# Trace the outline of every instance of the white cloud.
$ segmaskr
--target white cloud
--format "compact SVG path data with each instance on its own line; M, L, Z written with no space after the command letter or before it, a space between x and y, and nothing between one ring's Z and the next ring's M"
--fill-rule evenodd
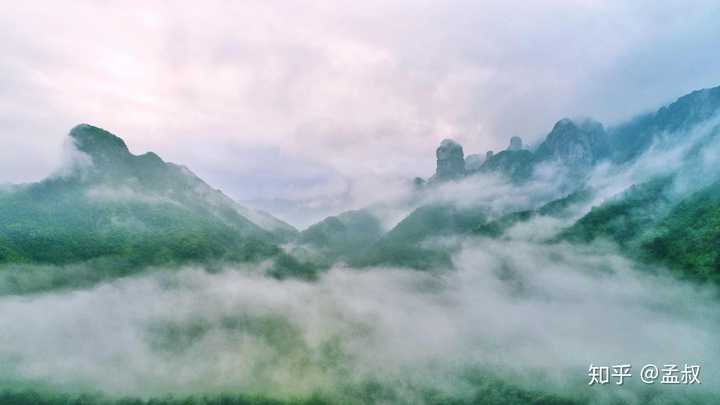
M558 1L540 3L399 1L395 2L228 2L155 4L122 2L57 4L7 3L0 6L0 50L4 56L0 62L0 130L4 144L0 165L1 181L25 181L42 177L58 163L63 133L79 122L95 123L125 138L134 151L154 150L166 159L186 164L201 176L239 199L275 198L297 199L285 180L302 182L320 168L326 176L314 176L316 199L328 198L327 206L348 190L355 205L354 184L431 174L434 148L444 136L458 138L469 154L504 147L511 135L523 135L531 142L563 116L588 115L612 121L655 106L691 90L720 83L720 62L716 50L720 8L713 2L687 3ZM268 161L269 170L246 164L252 155ZM261 185L253 179L258 175L267 179ZM666 18L682 12L683 19Z
M119 395L181 395L202 392L256 392L282 397L319 392L343 397L343 384L359 383L371 377L395 389L410 403L419 403L420 387L459 396L470 395L472 383L462 377L471 368L502 376L521 386L603 401L606 396L635 403L648 390L672 398L685 392L641 385L636 375L626 386L588 390L586 376L589 364L656 364L687 363L704 365L703 385L688 388L690 395L717 395L717 371L710 366L720 355L716 343L717 330L716 291L687 284L665 276L639 272L633 263L603 248L537 244L520 239L510 241L468 240L456 259L458 271L436 274L386 268L366 271L337 268L314 283L266 279L252 269L230 269L214 275L191 269L151 273L82 290L0 298L0 361L0 381L40 381L82 391L83 387Z

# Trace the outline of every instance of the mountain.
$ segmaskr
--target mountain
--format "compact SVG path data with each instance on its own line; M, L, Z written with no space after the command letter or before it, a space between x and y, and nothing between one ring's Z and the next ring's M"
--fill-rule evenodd
M382 237L384 230L378 218L367 210L358 210L345 212L336 216L331 216L301 232L295 243L315 250L311 253L315 260L320 260L326 264L330 264L337 259L350 260L363 255L367 250L371 246Z
M624 192L596 207L560 234L559 238L580 243L585 243L600 239L609 240L617 244L624 253L633 258L646 262L665 265L682 277L702 281L720 282L720 181L714 183L678 200L672 197L673 177L662 177L632 187Z
M455 141L450 139L444 139L436 150L436 173L428 181L431 183L441 182L449 180L458 180L465 176L466 172L465 167L464 153L461 145Z
M713 88L698 90L684 96L652 113L642 115L609 130L609 136L613 162L623 163L634 159L650 148L655 140L666 137L671 134L678 136L717 115L720 110L720 85Z
M583 214L573 217L568 209L588 205L597 191L584 182L588 174L599 162L612 161L625 168L659 140L683 141L692 138L688 133L706 123L720 111L720 87L694 92L656 111L608 129L595 120L559 120L536 149L527 149L519 137L513 137L505 151L465 157L461 144L446 138L436 150L436 173L426 182L419 178L415 194L405 207L414 210L387 233L370 209L351 211L327 218L302 232L266 213L241 206L197 177L188 168L165 161L152 152L134 156L122 139L102 129L85 124L75 127L68 136L80 156L71 168L38 183L0 187L0 263L28 263L67 264L90 262L107 264L113 272L124 273L149 266L179 263L273 261L269 273L278 277L309 275L340 261L356 266L394 265L420 269L451 267L454 237L471 234L499 239L513 225L543 216L563 219L578 218L554 239L586 244L599 239L611 240L633 257L667 264L707 278L716 273L717 258L708 252L717 244L715 192L705 191L694 177L702 176L707 186L711 179L691 171L701 162L711 160L704 148L716 140L720 127L716 125L683 154L682 161L689 162L674 168L676 172L636 184ZM558 164L574 177L571 187L563 188L563 197L534 209L503 213L500 217L490 218L487 207L464 208L467 204L427 202L424 198L439 190L440 183L461 181L468 177L491 173L504 175L512 185L521 186L532 180L535 169L544 162ZM684 182L693 184L700 194L675 195L680 171ZM678 235L688 223L694 224L693 243ZM665 146L672 151L676 144L671 142ZM287 255L281 245L286 245L291 253Z
M607 130L600 122L590 119L573 120L566 118L559 120L536 148L526 149L520 137L512 137L508 148L498 153L472 154L465 157L462 145L451 139L444 139L436 150L436 172L426 181L420 178L415 179L416 194L435 193L441 183L461 181L467 177L492 173L499 174L515 185L520 186L531 181L538 164L553 163L564 169L554 172L571 180L561 187L565 196L534 209L506 213L499 218L489 219L482 207L471 210L448 203L432 203L419 206L387 233L383 234L373 220L356 212L350 212L326 219L304 231L296 242L321 252L330 263L340 258L359 266L390 264L416 268L428 268L449 265L451 250L430 242L434 240L468 234L499 238L513 225L543 216L568 219L579 213L576 208L588 205L597 193L585 181L594 167L604 161L630 163L629 156L640 157L652 143L669 137L684 141L683 133L710 121L720 110L720 87L692 92L652 114L645 115ZM641 252L646 241L677 203L677 197L668 196L675 180L674 175L666 175L635 185L595 207L562 232L556 239L586 244L600 238L612 240L628 252ZM688 172L703 156L703 150L720 131L717 125L682 156L685 163L674 169ZM654 247L666 244L669 239L657 238ZM670 150L678 146L671 143L665 146ZM679 229L668 223L666 229ZM358 216L358 222L348 220ZM711 217L707 223L715 223Z
M607 135L602 124L593 120L584 120L578 123L567 118L558 121L542 143L537 147L534 158L539 161L553 161L558 162L576 171L587 171L595 164L608 156L610 151Z
M216 214L233 223L240 228L247 228L253 232L268 233L277 241L286 241L295 237L297 232L292 226L277 219L266 213L241 206L218 190L212 188L184 166L165 162L152 151L139 156L132 155L122 139L102 129L85 124L81 124L71 130L69 135L77 149L91 158L93 165L73 174L83 176L87 184L99 183L128 185L137 189L143 195L162 195L175 201L191 205L207 205L215 210Z
M599 122L591 119L573 120L566 118L559 120L535 150L524 149L520 137L512 137L509 148L496 154L489 150L486 155L470 154L464 158L462 145L451 139L444 139L436 150L437 172L425 183L419 177L415 182L420 186L458 180L479 173L499 173L517 184L531 180L535 169L539 164L547 162L558 163L574 176L581 179L598 163L608 159L616 163L626 163L640 156L656 141L677 138L713 117L720 111L720 86L693 92L684 96L652 113L641 115L629 121L607 129Z
M649 232L650 236L643 241L642 250L648 257L667 265L682 275L698 280L720 282L720 182L717 182L689 196L679 203Z
M626 165L644 156L653 145L656 152L676 154L680 159L670 167L673 171L643 183L633 185L623 192L597 206L562 233L561 238L582 243L603 239L614 241L628 256L647 262L664 264L682 276L704 281L720 281L720 260L717 253L720 242L719 221L720 176L714 167L720 136L720 126L717 120L720 113L720 86L693 92L651 114L646 114L609 130L610 156L614 162Z
M527 181L532 175L535 163L535 158L532 152L528 150L518 149L508 149L495 154L488 158L482 166L478 169L478 173L498 173L506 177L515 183L521 183Z
M370 266L391 265L418 269L447 268L452 267L450 256L453 251L452 244L445 244L442 238L451 238L471 231L487 221L487 216L482 210L467 208L460 208L453 204L434 203L422 206L412 212L370 247L364 256L358 258L353 264L359 266Z
M255 261L283 255L278 245L296 236L294 228L266 214L241 207L221 192L212 188L185 167L164 161L152 152L139 155L132 154L122 139L100 128L84 124L71 129L69 140L81 156L69 170L36 183L17 186L0 194L0 263L25 263L70 264L92 261L106 265L118 274L153 265L229 261Z
M611 198L589 212L562 233L559 238L579 242L591 242L600 238L610 239L626 249L637 248L638 241L643 234L653 227L665 216L672 206L672 202L668 194L673 182L673 177L661 177L638 185L634 185L622 193Z
M547 203L537 209L512 212L489 222L482 224L473 230L474 234L496 238L500 237L510 228L518 223L525 222L538 217L566 218L571 216L574 208L581 204L588 203L594 194L589 188L582 188L565 196Z

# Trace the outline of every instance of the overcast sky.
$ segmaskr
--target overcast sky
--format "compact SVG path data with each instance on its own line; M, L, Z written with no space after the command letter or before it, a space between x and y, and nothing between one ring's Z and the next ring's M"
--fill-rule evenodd
M0 170L0 183L33 181L44 177L59 164L63 142L69 129L80 121L100 126L124 138L134 154L152 150L167 160L185 164L204 179L239 200L289 200L316 209L315 215L365 203L388 189L376 187L393 180L433 174L435 148L442 138L451 137L464 144L466 154L504 148L511 136L518 135L533 143L563 117L591 116L609 124L657 107L693 90L720 84L720 2L712 1L346 1L264 1L66 2L0 1ZM282 212L280 203L268 207Z

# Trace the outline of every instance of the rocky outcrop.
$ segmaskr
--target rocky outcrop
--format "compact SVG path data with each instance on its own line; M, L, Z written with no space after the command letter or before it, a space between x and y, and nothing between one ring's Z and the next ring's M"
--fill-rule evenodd
M150 152L140 155L135 155L130 152L125 142L119 137L101 128L86 124L81 124L76 126L70 131L69 135L74 145L78 150L91 158L93 167L86 171L102 177L121 176L150 177L165 176L168 166L157 154Z
M131 155L127 146L124 141L120 138L103 129L86 124L81 124L74 127L69 134L76 148L80 151L90 156L95 164L102 164L117 160L128 159Z
M537 161L555 161L574 169L587 170L599 161L607 157L609 153L608 138L603 126L599 122L588 119L578 123L566 118L557 122L542 144L538 148L535 153Z
M535 161L532 151L519 149L521 150L506 150L494 155L487 159L485 163L480 168L479 172L492 173L499 173L506 176L515 183L520 183L526 181L532 176Z
M472 154L465 157L465 168L467 172L474 172L480 169L480 168L487 158L479 154Z
M489 150L484 159L479 154L472 154L463 159L463 148L456 142L446 138L437 150L437 169L435 175L429 179L429 183L462 178L476 173L493 172L505 174L517 183L529 179L538 164L546 162L557 163L567 168L572 176L583 177L599 162L608 159L620 164L637 157L658 140L672 142L678 135L686 132L720 114L720 86L714 88L695 91L660 109L654 113L642 115L624 124L606 130L601 123L591 119L573 120L566 118L557 122L541 144L534 150L524 149L522 138L515 136L511 138L508 148L496 154ZM708 133L713 137L720 133L720 125L715 124ZM416 186L422 187L423 183L417 182Z
M473 154L465 156L465 165L466 175L473 174L481 170L482 166L487 162L493 158L494 153L491 149L484 154Z
M442 181L459 179L465 176L465 164L463 148L460 144L453 140L449 139L444 139L436 151L437 165L435 175L429 180L434 181Z
M164 161L161 157L151 151L137 156L131 153L123 139L101 128L86 124L80 124L72 129L69 134L76 149L90 157L93 165L89 167L79 167L67 177L83 183L88 187L98 184L112 188L131 188L142 195L149 195L171 201L190 210L211 214L229 224L234 224L241 232L274 242L285 242L295 238L298 232L290 225L265 212L240 205L219 190L213 188L185 167Z

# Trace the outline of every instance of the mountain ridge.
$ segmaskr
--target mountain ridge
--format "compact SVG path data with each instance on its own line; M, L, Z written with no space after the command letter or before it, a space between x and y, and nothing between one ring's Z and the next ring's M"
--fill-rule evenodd
M36 265L63 265L69 269L94 268L103 269L96 271L66 270L75 275L61 282L84 284L106 278L132 274L154 266L202 265L211 267L225 263L261 262L270 261L269 273L277 277L295 276L307 277L310 273L295 260L284 253L280 245L296 237L297 231L292 227L268 215L241 206L218 190L214 189L184 166L165 162L156 153L132 154L122 139L103 129L86 124L74 127L69 136L75 148L87 158L75 156L83 163L38 182L19 185L0 193L0 266L5 271L9 265L29 269L16 275L22 280L34 277ZM27 290L40 288L30 281Z
M242 206L234 201L219 190L211 187L188 168L174 163L166 162L154 152L148 152L138 155L132 154L123 139L104 129L87 124L80 124L72 129L69 134L75 145L79 151L88 155L101 176L109 174L118 174L135 177L149 177L151 181L158 176L164 183L170 177L180 180L180 186L184 186L191 192L201 194L206 198L211 198L213 203L231 205L252 223L265 231L279 233L284 241L294 237L297 231L294 227L262 211L257 210ZM152 186L166 188L166 184L153 183Z
M610 200L591 201L598 195L584 181L601 162L612 162L622 168L647 151L658 137L678 137L720 112L720 86L688 94L650 114L639 117L617 127L606 128L598 121L560 119L536 148L526 149L520 137L513 137L505 151L474 157L472 164L467 164L462 145L446 138L436 150L437 172L427 181L420 179L412 197L400 207L406 215L387 230L369 208L332 215L300 232L269 214L244 207L208 184L184 166L166 162L157 153L132 154L123 139L102 128L80 123L68 133L74 145L92 163L74 166L69 172L34 183L9 187L0 192L0 263L43 263L58 264L121 259L118 266L126 270L139 266L218 261L275 261L268 273L278 277L295 276L308 277L341 261L360 268L389 265L425 270L452 267L452 255L459 247L457 235L502 238L511 226L542 217L568 218L569 206L592 203L596 207L575 221L558 239L587 244L598 238L614 238L622 249L643 251L660 260L673 264L666 251L690 248L668 239L682 227L668 216L682 217L675 209L678 199L664 201L661 193L646 193L639 183ZM494 213L488 207L463 204L459 201L427 198L448 185L482 174L499 174L509 187L517 189L532 181L535 169L544 164L558 165L553 175L569 177L561 195L515 211ZM702 202L716 200L699 198L698 202L686 204L694 209L693 223L715 223L713 218L703 218ZM709 263L720 262L710 257L702 263L689 262L697 267L697 273L710 277ZM713 246L714 230L704 230L702 247ZM710 141L698 143L685 158L700 159L698 149ZM717 126L703 138L714 137L720 130ZM646 213L638 208L643 203L651 207ZM624 139L637 135L637 143Z
M617 163L627 163L646 151L657 137L667 132L675 132L692 129L696 124L706 121L720 111L720 85L694 91L678 98L672 102L662 106L654 112L640 115L628 121L607 129L601 123L590 118L575 120L564 118L557 121L535 149L523 149L521 137L512 137L510 147L500 152L488 151L483 159L481 154L471 154L464 158L462 145L451 139L444 139L437 148L438 168L433 176L425 182L421 177L416 179L417 186L431 185L446 181L458 180L479 173L499 173L518 183L529 180L537 164L555 161L580 176L584 175L597 163L609 159ZM452 145L454 160L450 174L446 173L448 145ZM514 153L522 150L529 152L522 155Z
M564 170L554 175L568 175L569 182L563 195L537 208L506 213L498 218L485 218L483 208L460 208L454 204L429 203L411 207L408 215L367 250L365 259L353 263L360 266L389 264L420 269L452 265L447 246L433 250L427 242L435 238L464 234L500 238L511 226L541 217L568 218L568 213L578 213L573 207L593 203L593 208L549 243L568 239L574 243L589 243L599 238L608 238L619 245L620 250L633 257L654 262L660 261L674 268L688 262L695 268L688 270L702 275L706 279L715 279L708 263L720 263L720 259L709 258L703 262L692 261L686 257L676 261L668 250L673 249L679 258L678 249L691 250L686 246L673 242L672 238L681 228L673 217L680 217L678 201L686 201L680 196L668 197L669 189L674 186L675 173L635 184L606 200L592 201L598 198L597 192L586 184L585 179L600 162L616 163L618 169L626 167L648 150L653 143L668 136L682 139L682 134L695 128L720 113L720 86L690 93L660 108L654 113L641 116L619 126L606 129L601 123L590 119L576 121L565 118L558 121L535 150L523 149L521 139L513 137L508 148L498 153L487 152L485 160L479 165L480 154L464 157L462 145L450 139L443 140L437 151L437 172L426 181L419 178L415 179L416 193L423 195L442 191L444 186L481 174L498 174L505 177L509 183L519 186L531 181L536 165L552 162ZM700 157L699 148L703 148L720 135L720 126L710 128L682 159L696 160ZM702 246L720 245L717 234L710 229L704 229ZM704 211L695 203L684 203L694 208L693 224L700 223ZM626 131L637 121L644 123L637 133ZM687 162L675 170L690 170L686 177L694 175ZM638 144L624 139L636 135L642 141ZM708 217L703 222L710 224L718 223L716 218ZM701 189L697 195L717 195L707 191ZM673 148L678 145L671 143L665 147ZM660 228L672 230L663 234ZM714 215L715 209L709 209L710 215Z

